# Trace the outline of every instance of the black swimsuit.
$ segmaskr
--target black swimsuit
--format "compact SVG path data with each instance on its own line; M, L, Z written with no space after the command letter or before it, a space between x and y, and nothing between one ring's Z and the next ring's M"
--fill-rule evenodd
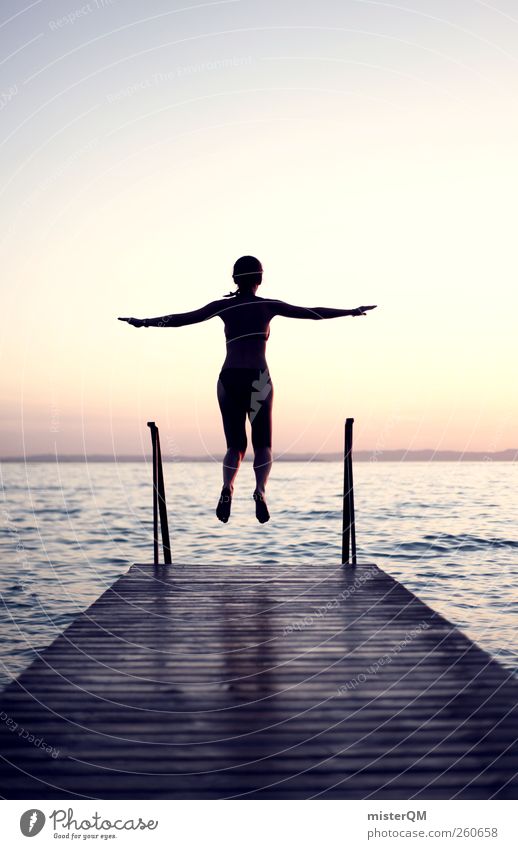
M272 419L273 387L268 369L248 368L223 368L219 375L218 386L218 399L222 416L227 448L233 448L245 452L247 445L247 439L245 426L247 414L250 420L254 450L272 446Z

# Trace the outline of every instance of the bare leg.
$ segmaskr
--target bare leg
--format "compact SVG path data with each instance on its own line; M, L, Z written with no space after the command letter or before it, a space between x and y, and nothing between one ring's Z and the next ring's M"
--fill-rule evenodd
M256 491L264 496L266 485L272 466L272 451L270 447L257 448L254 457L254 469L256 480Z
M229 448L226 453L223 463L223 486L221 494L216 510L217 518L224 523L227 523L231 512L231 504L235 479L245 452L233 448Z
M229 448L226 453L223 462L223 487L230 489L231 493L233 492L234 482L241 463L244 457L244 452L233 448Z
M271 518L268 509L265 498L265 491L266 485L272 466L272 453L271 448L265 447L256 449L254 457L254 470L256 478L256 488L254 494L254 498L256 506L256 517L261 524L266 523Z

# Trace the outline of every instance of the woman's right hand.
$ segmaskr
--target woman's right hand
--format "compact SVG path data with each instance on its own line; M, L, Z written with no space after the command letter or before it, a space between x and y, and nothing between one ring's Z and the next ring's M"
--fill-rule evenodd
M118 320L127 322L129 324L137 328L144 326L144 320L132 317L119 317Z
M366 311L372 310L372 309L376 308L377 305L372 305L368 306L361 306L352 310L351 315L354 317L359 316L366 315Z

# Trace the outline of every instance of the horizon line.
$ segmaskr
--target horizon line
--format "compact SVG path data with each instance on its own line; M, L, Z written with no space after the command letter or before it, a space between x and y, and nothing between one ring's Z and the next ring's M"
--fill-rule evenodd
M473 451L462 451L455 449L443 449L438 451L434 449L371 449L352 450L355 462L446 462L450 461L465 462L485 462L489 461L512 462L518 460L518 448L509 448L495 452ZM36 453L24 456L16 455L0 457L0 463L51 462L151 462L151 456L129 454L111 455L98 453L84 454L63 454ZM309 452L294 452L274 456L274 462L335 462L343 459L343 452L325 452L321 453ZM192 455L187 454L171 456L162 455L163 462L221 462L224 455ZM243 461L252 460L252 451Z

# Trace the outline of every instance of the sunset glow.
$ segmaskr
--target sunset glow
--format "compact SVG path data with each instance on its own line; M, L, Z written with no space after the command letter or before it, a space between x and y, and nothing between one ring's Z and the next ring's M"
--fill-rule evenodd
M425 448L496 451L517 446L516 339L517 290L516 199L518 192L515 40L518 22L486 3L413 2L405 10L389 3L327 2L317 4L229 2L165 11L146 19L143 4L112 0L71 21L69 4L38 4L0 28L4 57L2 88L2 454L67 453L139 454L148 451L147 419L158 421L171 454L219 455L225 447L214 386L225 352L221 320L179 329L134 329L116 321L117 315L150 316L193 309L230 291L232 262L243 253L258 255L266 271L259 294L307 306L353 307L377 303L379 308L365 318L313 322L273 319L268 362L275 387L274 452L339 451L344 417L354 415L356 448Z

